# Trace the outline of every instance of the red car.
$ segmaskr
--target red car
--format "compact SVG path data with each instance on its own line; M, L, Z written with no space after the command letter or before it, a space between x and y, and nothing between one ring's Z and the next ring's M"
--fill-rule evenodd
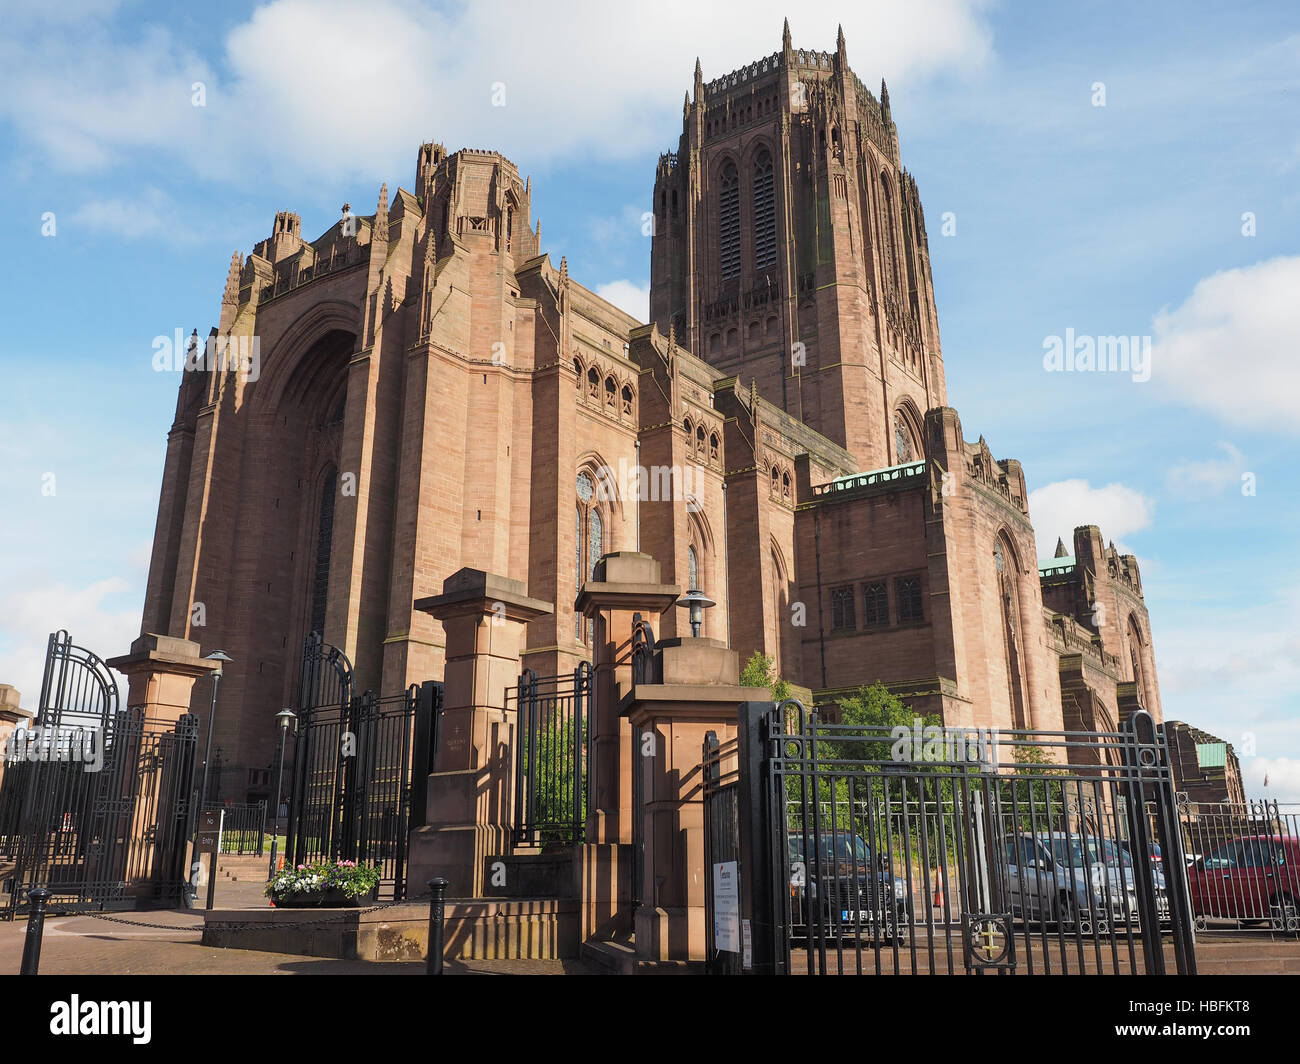
M1188 879L1193 913L1202 917L1245 921L1266 920L1277 930L1300 931L1300 838L1288 835L1255 835L1240 837L1224 843L1189 866Z

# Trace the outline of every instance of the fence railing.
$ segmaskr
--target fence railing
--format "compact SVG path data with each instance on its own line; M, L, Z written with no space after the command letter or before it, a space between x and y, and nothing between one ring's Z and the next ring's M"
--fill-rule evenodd
M223 814L221 844L221 853L233 855L262 855L266 844L267 804L264 800L252 803L225 802L219 808Z
M1193 803L1179 800L1179 828L1187 867L1173 870L1170 856L1162 856L1168 875L1178 871L1186 877L1197 933L1260 931L1293 937L1300 932L1300 813L1269 799L1240 803Z
M1167 746L1148 714L1138 714L1118 732L942 731L825 722L796 701L742 705L735 795L739 802L734 839L707 838L710 854L737 853L742 882L738 916L751 921L754 970L797 973L1162 973L1195 971L1185 879L1168 876L1151 857L1153 848L1181 855ZM706 834L727 831L726 785L711 786L705 753ZM731 918L715 889L707 893L711 926Z

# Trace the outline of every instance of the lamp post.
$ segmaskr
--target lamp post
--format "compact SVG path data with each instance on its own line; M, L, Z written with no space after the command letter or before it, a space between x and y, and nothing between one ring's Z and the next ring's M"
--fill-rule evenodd
M692 588L674 604L689 609L689 617L692 637L699 638L701 630L704 610L717 604L697 588Z
M274 876L278 845L278 825L282 788L285 743L290 722L296 720L296 716L290 708L284 708L277 714L275 719L279 722L280 732L278 747L278 769L273 822L273 837L268 878Z
M219 663L217 668L212 675L213 682L212 686L211 703L205 745L200 803L201 807L206 804L211 746L216 705L219 682L222 676L222 665L233 661L224 651L217 649L205 656L205 660L215 661Z
M185 901L190 908L197 905L197 891L202 864L197 848L199 817L206 802L208 780L209 758L211 747L217 695L223 665L234 660L220 650L215 650L203 658L217 663L217 667L212 674L213 683L203 762L203 768L201 788L196 804L199 808L190 810L193 825L192 838L192 855L191 878L185 893ZM215 871L215 857L212 870Z

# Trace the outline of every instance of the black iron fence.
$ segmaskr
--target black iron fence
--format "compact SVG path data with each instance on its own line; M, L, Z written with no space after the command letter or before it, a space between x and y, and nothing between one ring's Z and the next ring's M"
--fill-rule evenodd
M233 855L263 855L266 844L267 804L264 800L253 803L223 802L219 808L223 815L220 853Z
M146 720L142 709L119 710L101 727L38 725L20 735L24 756L8 762L0 788L0 863L12 866L4 883L3 916L26 912L28 889L38 886L50 888L50 906L64 910L177 904L182 897L186 843L198 719L186 714L178 722Z
M1176 854L1152 853L1168 875L1185 875L1196 929L1201 934L1255 930L1294 939L1300 932L1300 812L1268 800L1240 803L1189 803L1179 796L1179 826L1186 867L1177 864Z
M351 667L345 655L312 635L305 648L294 757L290 823L286 851L294 865L321 860L349 860L381 866L380 899L404 897L409 831L424 822L428 774L432 768L442 704L443 684L429 681L392 696L380 697L369 691L354 696Z
M537 845L548 842L579 842L584 839L588 803L590 727L593 675L591 663L583 662L570 674L540 678L531 670L524 670L514 691L507 693L507 704L516 709L514 835L516 845Z
M710 961L713 969L798 973L1194 973L1192 922L1185 877L1168 874L1151 855L1155 846L1182 866L1182 849L1167 750L1149 715L1140 712L1118 733L890 729L828 723L791 701L743 705L734 774L723 773L728 749L705 752L704 771Z

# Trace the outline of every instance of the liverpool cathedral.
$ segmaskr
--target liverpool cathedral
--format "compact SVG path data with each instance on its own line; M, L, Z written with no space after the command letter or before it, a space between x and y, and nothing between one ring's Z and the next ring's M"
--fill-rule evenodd
M886 86L876 96L851 70L842 33L833 52L793 49L787 26L781 49L711 81L696 67L676 149L660 156L653 178L650 323L640 322L595 294L545 252L527 178L498 151L420 145L411 188L381 189L373 215L351 214L311 241L293 211L277 213L270 236L231 261L211 346L256 344L258 372L185 372L169 437L141 630L224 649L235 661L221 686L215 741L227 767L226 796L266 797L278 709L294 705L304 638L316 631L351 660L358 688L389 694L444 673L443 623L414 607L465 566L515 579L554 610L527 623L521 662L542 676L568 673L593 656L593 630L574 602L603 554L638 550L659 561L664 582L708 595L702 635L773 658L776 672L826 704L879 680L917 711L963 727L1112 730L1139 707L1161 719L1151 633L1137 562L1085 525L1049 559L1038 559L1022 464L969 437L948 397L922 195L903 162ZM687 635L686 611L669 609L658 621L661 637Z

